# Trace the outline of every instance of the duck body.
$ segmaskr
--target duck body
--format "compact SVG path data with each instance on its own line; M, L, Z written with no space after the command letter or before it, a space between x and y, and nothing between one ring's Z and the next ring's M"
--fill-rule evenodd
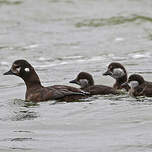
M152 82L147 81L146 82L142 76L137 74L135 74L131 75L128 79L128 82L126 83L130 84L131 87L130 88L129 93L130 95L135 97L138 96L143 96L152 97Z
M26 89L25 100L30 101L37 102L41 101L54 100L71 101L79 99L86 98L88 94L89 93L87 93L80 89L69 86L63 85L55 85L47 87L42 86L39 78L33 67L25 60L16 60L12 65L11 69L7 72L3 74L6 75L14 75L18 76L23 79L26 85Z
M73 87L62 85L53 85L55 86L44 87L32 89L32 88L27 90L26 93L25 99L28 101L38 101L36 102L42 101L55 100L72 101L80 99L85 98L87 97L88 93L86 93L79 89Z
M36 89L32 88L27 90L26 92L25 99L28 101L34 101L38 102L42 101L55 100L72 101L84 98L89 94L87 93L86 93L79 89L73 87L62 85L55 85L53 86L46 87L34 88Z
M94 86L90 86L85 88L80 88L83 90L90 93L90 95L101 95L114 94L118 94L116 90L111 87L106 86L102 85L92 85Z
M70 82L70 83L74 83L80 85L81 88L80 89L90 93L90 95L99 95L114 94L118 94L118 93L114 88L103 85L94 85L94 81L92 75L86 72L80 72L76 78L77 79L75 79L71 81Z

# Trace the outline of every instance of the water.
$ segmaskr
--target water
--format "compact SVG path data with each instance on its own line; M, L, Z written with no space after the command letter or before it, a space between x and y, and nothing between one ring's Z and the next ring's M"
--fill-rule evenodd
M71 80L80 72L84 71L92 73L94 77L96 84L103 84L111 86L115 81L109 77L103 77L102 74L106 69L107 65L113 61L121 62L126 68L129 74L136 73L142 74L146 80L152 81L151 74L152 76L152 50L152 41L152 0L58 0L0 0L0 78L1 82L0 87L0 151L5 152L43 152L52 152L106 152L104 151L112 152L149 152L152 148L151 142L152 138L151 132L152 120L151 114L152 108L152 98L141 98L136 99L132 98L127 95L113 96L97 96L89 98L85 102L63 103L58 103L51 101L36 104L24 102L25 86L22 80L14 76L5 76L1 75L8 70L14 60L23 58L29 61L35 68L44 86L56 84L72 85L67 82Z

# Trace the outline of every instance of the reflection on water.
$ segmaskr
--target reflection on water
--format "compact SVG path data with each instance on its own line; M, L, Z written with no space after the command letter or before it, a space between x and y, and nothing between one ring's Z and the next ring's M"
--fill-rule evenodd
M38 114L36 112L30 111L21 111L17 112L13 112L15 113L15 116L12 116L11 119L13 121L20 121L29 120L33 120L38 117Z
M16 150L29 151L34 150L29 148L16 147L9 147L9 149Z
M31 107L36 107L40 105L38 102L28 102L24 100L18 99L14 99L13 105L14 104L18 106L23 107L29 108L28 107L30 108Z
M32 141L34 139L30 138L8 138L10 139L5 139L2 141L22 141L20 142L25 141Z
M23 100L19 99L15 99L13 104L14 104L13 106L11 102L10 104L13 108L14 106L13 116L11 118L12 121L20 121L29 120L33 120L37 118L38 116L39 118L39 114L35 111L35 107L36 109L39 105L39 103L29 102L27 102Z

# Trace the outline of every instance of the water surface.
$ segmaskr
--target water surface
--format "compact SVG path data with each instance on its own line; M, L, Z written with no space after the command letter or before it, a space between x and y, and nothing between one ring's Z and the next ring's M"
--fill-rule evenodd
M111 86L114 82L113 78L101 76L108 64L113 61L122 63L126 68L129 74L135 73L142 74L146 80L152 81L152 59L152 10L152 0L101 0L18 0L0 0L0 7L0 77L1 81L0 90L0 130L1 134L0 139L0 151L5 152L43 152L41 151L50 152L50 151L57 152L106 152L128 152L151 151L152 147L151 141L152 139L151 131L152 121L151 113L152 109L152 98L142 98L135 99L128 96L127 94L118 96L97 96L89 98L85 102L63 103L57 103L53 101L35 104L24 102L25 90L25 86L22 80L14 76L3 76L2 73L6 72L10 67L13 61L17 59L26 59L34 66L44 86L56 84L72 85L67 82L71 80L80 72L84 71L92 73L94 77L96 84L103 84Z

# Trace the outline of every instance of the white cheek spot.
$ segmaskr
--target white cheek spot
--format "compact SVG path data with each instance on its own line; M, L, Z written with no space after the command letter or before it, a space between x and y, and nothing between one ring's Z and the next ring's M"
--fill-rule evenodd
M132 88L134 88L138 86L139 85L138 81L130 81L129 86Z
M89 83L87 79L80 79L79 81L82 88L85 87L87 87Z
M19 68L16 68L17 73L19 73L21 69L21 67L17 67Z
M113 68L113 72L112 76L115 78L119 78L125 75L125 72L120 68L115 68L114 70Z
M28 68L23 69L26 71L24 72L30 72L30 69Z

